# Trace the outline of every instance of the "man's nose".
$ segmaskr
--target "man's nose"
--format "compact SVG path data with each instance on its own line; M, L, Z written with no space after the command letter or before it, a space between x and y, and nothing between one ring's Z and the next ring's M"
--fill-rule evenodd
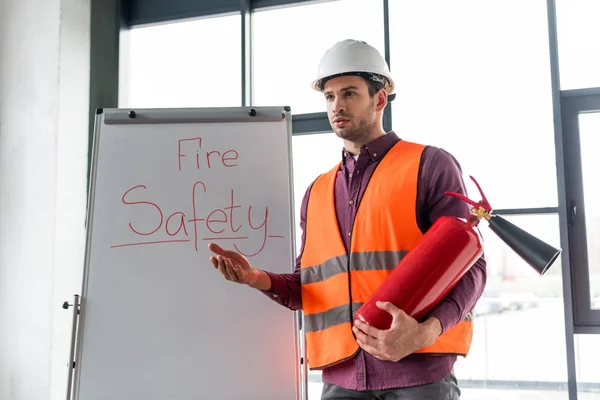
M332 111L335 113L337 113L345 111L345 103L343 99L344 98L337 97L333 102L332 107Z

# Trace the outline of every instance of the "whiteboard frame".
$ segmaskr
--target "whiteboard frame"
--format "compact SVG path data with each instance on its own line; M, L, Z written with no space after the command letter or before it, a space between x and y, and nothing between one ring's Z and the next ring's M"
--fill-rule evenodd
M96 110L93 133L86 217L86 240L82 286L79 307L77 333L71 339L72 345L75 349L75 360L69 360L67 399L80 399L79 384L81 376L79 367L82 353L83 335L85 328L85 313L89 278L90 256L92 241L93 221L92 214L94 207L98 153L98 143L102 124L157 124L190 123L243 122L265 122L286 120L290 178L289 195L291 203L290 208L292 261L296 259L295 207L294 200L293 165L292 142L292 118L290 107L236 107L214 108L152 109L128 109L120 108ZM297 311L294 319L296 400L308 400L308 372L307 368L305 338L302 330L303 322L303 315L301 311ZM289 269L292 273L295 266L293 262Z

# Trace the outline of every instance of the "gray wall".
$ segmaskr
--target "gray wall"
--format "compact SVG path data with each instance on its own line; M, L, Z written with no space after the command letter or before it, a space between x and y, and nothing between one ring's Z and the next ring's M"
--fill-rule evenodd
M0 399L20 400L63 399L65 395L71 314L60 307L61 303L80 291L83 259L88 127L89 79L90 0L0 0Z

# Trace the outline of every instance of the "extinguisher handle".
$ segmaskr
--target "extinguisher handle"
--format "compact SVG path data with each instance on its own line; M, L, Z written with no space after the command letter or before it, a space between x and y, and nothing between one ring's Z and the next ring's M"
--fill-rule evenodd
M479 201L479 206L485 209L486 211L491 212L492 208L490 204L482 190L479 184L475 179L473 176L469 176L476 186L480 194L481 198L480 203Z
M483 208L488 214L493 210L487 199L480 186L476 180L471 176L470 177L473 181L477 187L481 196L482 200L478 202L470 199L465 196L458 193L452 192L445 192L445 194L459 198L471 205L477 209Z

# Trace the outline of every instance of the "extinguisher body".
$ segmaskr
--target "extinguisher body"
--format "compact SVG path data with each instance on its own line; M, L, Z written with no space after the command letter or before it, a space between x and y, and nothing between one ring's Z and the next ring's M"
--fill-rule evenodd
M450 216L439 217L412 250L407 253L384 282L358 310L354 318L359 319L379 329L389 329L392 321L392 315L376 306L376 301L388 301L419 321L441 301L483 253L482 240L478 231L473 225L472 221Z

